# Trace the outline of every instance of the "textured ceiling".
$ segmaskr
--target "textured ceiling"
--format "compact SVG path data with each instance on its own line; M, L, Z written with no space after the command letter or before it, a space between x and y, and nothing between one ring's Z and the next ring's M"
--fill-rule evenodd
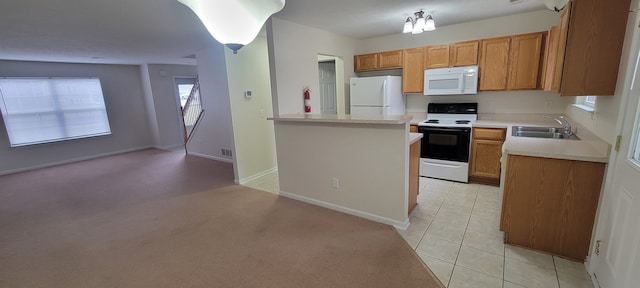
M200 22L188 8L174 0L21 0L19 1L0 1L0 59L97 63L128 63L132 64L147 63L195 63L194 58L184 58L214 42ZM516 4L510 4L508 0L307 0L288 0L284 9L274 17L356 38L366 38L399 33L405 19L417 10L436 11L434 18L438 26L446 25L523 12L544 9L541 0L524 0Z

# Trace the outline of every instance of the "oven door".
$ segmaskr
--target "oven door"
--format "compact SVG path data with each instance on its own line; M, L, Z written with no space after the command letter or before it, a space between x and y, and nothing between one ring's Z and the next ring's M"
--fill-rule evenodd
M418 126L418 132L423 133L423 137L421 147L421 158L445 160L468 163L469 159L471 127L434 127Z

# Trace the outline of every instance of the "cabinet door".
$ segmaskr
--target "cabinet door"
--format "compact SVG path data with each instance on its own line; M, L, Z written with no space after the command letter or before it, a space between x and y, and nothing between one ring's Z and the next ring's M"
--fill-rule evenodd
M438 46L429 46L425 48L426 50L425 65L425 69L441 68L450 67L450 45L440 45Z
M421 143L422 142L418 141L410 145L409 171L409 193L408 210L409 216L417 204L417 198L419 191L419 178L420 156Z
M413 48L404 50L403 59L403 75L402 79L403 83L403 93L423 93L424 85L424 48Z
M547 39L545 45L545 51L544 56L542 77L541 81L541 85L544 91L552 91L554 82L555 74L555 66L557 61L560 31L560 26L554 26L549 30Z
M525 89L532 90L539 88L538 76L540 73L540 64L544 33L533 33L529 34L519 35L511 37L510 58L511 65L510 70L510 74L508 82L508 88L511 90L521 90Z
M605 163L599 163L513 155L509 155L507 163L501 219L501 228L505 233L505 242L583 261L587 255L604 172Z
M500 160L502 156L502 147L503 141L489 140L473 139L472 144L471 177L472 176L494 179L500 179L501 164Z
M480 74L480 81L479 90L483 91L500 90L506 90L507 88L508 67L510 44L510 37L502 37L500 38L487 39L481 41Z
M374 54L355 55L354 58L354 70L357 72L361 71L365 71L376 70L378 67L378 57L377 53L372 53Z
M561 20L559 28L557 52L555 65L553 67L553 77L551 85L551 91L555 92L560 93L562 78L563 69L566 49L566 43L568 35L570 13L572 5L572 2L569 2L561 12Z
M472 41L468 42L456 43L451 45L451 66L457 67L461 66L465 66L478 65L478 59L479 41Z
M574 0L563 9L560 44L560 52L564 51L562 62L557 65L562 74L555 76L562 79L558 83L561 96L571 96L592 95L609 96L614 95L618 77L618 73L629 15L630 0L608 1L604 7L601 0Z
M403 51L401 50L396 50L394 51L390 51L378 53L379 59L379 63L378 68L381 69L397 69L402 68L403 63L402 58Z

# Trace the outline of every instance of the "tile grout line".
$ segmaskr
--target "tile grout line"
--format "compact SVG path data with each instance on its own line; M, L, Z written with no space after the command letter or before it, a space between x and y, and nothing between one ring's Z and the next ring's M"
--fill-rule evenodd
M560 288L560 283L559 279L558 270L556 264L556 260L554 256L552 256L553 264L554 262L554 267L556 278L557 283L559 288Z
M479 189L479 187L477 192L476 190L476 193L473 205L472 206L472 210L467 221L467 223L465 227L465 233L464 231L462 242L460 243L460 247L456 256L456 260L454 261L454 265L451 276L449 282L450 284L452 277L453 279L453 272L455 269L457 265L457 261L459 257L460 251L461 253L462 246L464 242L464 238L466 237L466 232L467 232L471 216L475 207L475 203L477 200L477 198ZM470 269L470 270L481 273L481 272Z

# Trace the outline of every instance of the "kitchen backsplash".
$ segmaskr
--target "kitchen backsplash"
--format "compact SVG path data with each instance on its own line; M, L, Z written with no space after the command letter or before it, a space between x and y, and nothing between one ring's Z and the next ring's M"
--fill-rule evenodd
M428 96L416 94L408 94L406 100L407 112L426 112L427 104L431 102L438 103L447 103L478 102L478 113L530 113L553 114L560 114L564 113L567 106L573 103L573 97L559 97L554 92L537 91L501 91L479 92L475 95L457 95L435 96Z

